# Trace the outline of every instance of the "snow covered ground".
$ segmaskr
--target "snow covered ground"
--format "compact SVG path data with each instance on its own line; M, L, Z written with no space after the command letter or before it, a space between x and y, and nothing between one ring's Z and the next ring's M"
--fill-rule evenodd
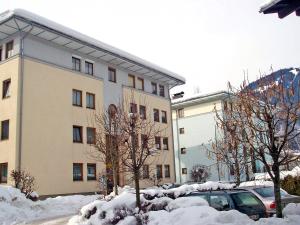
M299 225L300 217L300 204L288 205L284 211L285 219L273 218L265 218L255 222L246 215L235 210L225 211L218 211L213 208L209 207L207 202L201 198L189 197L173 199L167 196L175 197L183 194L184 191L189 192L198 189L204 190L211 189L217 189L220 184L214 182L211 182L200 185L186 185L170 190L163 190L159 188L143 190L144 194L141 199L143 211L146 213L139 213L135 206L135 195L132 189L128 188L122 191L120 195L115 197L111 201L99 200L93 202L85 206L81 209L80 214L70 219L68 225L135 225L139 224L156 225L222 225L226 224L231 225ZM229 185L222 188L231 188Z
M0 225L8 225L17 224L23 222L27 222L27 223L31 221L49 218L54 218L59 216L75 214L84 206L97 199L98 196L94 195L90 196L77 195L52 198L49 198L43 201L32 202L31 200L26 199L24 195L17 189L11 187L5 186L0 186Z

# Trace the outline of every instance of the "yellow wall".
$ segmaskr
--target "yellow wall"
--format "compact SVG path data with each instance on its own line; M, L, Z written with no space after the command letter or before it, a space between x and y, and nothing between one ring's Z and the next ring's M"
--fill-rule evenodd
M65 70L27 59L25 59L24 67L24 91L23 114L23 128L22 133L23 137L22 146L22 160L21 167L32 174L36 178L37 186L37 191L41 195L87 192L92 192L98 190L97 181L87 181L87 163L93 163L96 161L89 156L88 152L91 147L86 142L86 127L91 126L92 114L103 109L103 84L102 80L97 79L79 74L69 70ZM84 181L73 181L73 163L83 163L83 177ZM73 125L78 125L83 127L83 144L73 143ZM72 89L77 89L82 91L82 107L77 107L72 105ZM94 93L96 96L96 110L86 109L86 92ZM103 163L97 163L97 175L103 168Z
M167 112L167 124L163 123L159 123L155 122L156 125L163 131L161 137L168 137L169 150L161 150L159 155L154 158L149 158L148 162L145 162L150 164L150 175L156 172L156 165L159 164L163 166L163 178L164 176L164 165L170 165L170 173L171 177L162 179L161 183L175 182L174 165L173 137L172 136L172 122L171 115L170 100L140 91L133 89L134 88L123 87L124 103L128 105L123 107L128 108L133 95L133 101L138 105L145 105L147 112L147 117L153 121L153 109L160 109L160 122L161 120L161 112L162 110ZM141 180L141 187L153 186L153 184L148 180ZM162 145L162 138L161 143Z
M0 63L0 88L1 92L0 101L0 122L9 119L9 139L7 140L0 141L0 163L8 163L8 184L11 184L11 180L9 178L9 171L15 169L16 165L17 137L17 128L18 96L18 86L19 78L18 80L19 64L19 60L18 56ZM2 90L3 80L11 79L10 97L2 100Z

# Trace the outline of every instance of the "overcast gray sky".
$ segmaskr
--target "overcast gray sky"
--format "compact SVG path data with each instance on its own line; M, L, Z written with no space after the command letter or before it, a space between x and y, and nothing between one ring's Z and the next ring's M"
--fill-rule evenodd
M258 13L260 6L265 0L92 0L79 1L75 0L0 0L0 12L8 9L21 8L28 10L69 27L164 67L185 77L187 82L185 86L172 91L183 90L190 94L198 86L202 94L225 89L228 80L237 85L244 79L243 71L248 71L248 76L253 81L260 73L269 73L271 65L274 70L289 67L300 67L300 18L293 14L280 21L276 14L266 15Z

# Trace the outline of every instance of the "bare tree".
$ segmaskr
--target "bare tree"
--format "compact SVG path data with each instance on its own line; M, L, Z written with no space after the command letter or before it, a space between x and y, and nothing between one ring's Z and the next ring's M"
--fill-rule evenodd
M299 99L300 95L299 88L299 82L294 79L289 81L288 85L283 73L278 77L274 74L262 77L256 82L251 84L247 80L237 89L233 87L229 84L229 90L232 95L232 105L230 108L230 116L224 117L218 115L218 120L225 133L227 131L227 127L231 128L235 140L242 145L249 154L253 151L256 159L260 160L273 181L276 206L276 211L277 217L282 217L282 211L280 191L280 168L285 165L299 159L292 154L288 144L296 138L300 133L298 126L299 120L300 106Z

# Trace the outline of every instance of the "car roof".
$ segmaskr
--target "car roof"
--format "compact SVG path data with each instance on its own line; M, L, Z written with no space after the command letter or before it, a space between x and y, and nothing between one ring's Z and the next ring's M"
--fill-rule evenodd
M200 190L191 192L190 194L206 194L210 193L223 194L225 193L229 194L236 193L245 192L249 192L249 191L241 189L226 189L222 190L210 190L202 191Z
M247 189L262 188L269 188L274 186L262 185L255 185L251 186L240 187L237 189Z

